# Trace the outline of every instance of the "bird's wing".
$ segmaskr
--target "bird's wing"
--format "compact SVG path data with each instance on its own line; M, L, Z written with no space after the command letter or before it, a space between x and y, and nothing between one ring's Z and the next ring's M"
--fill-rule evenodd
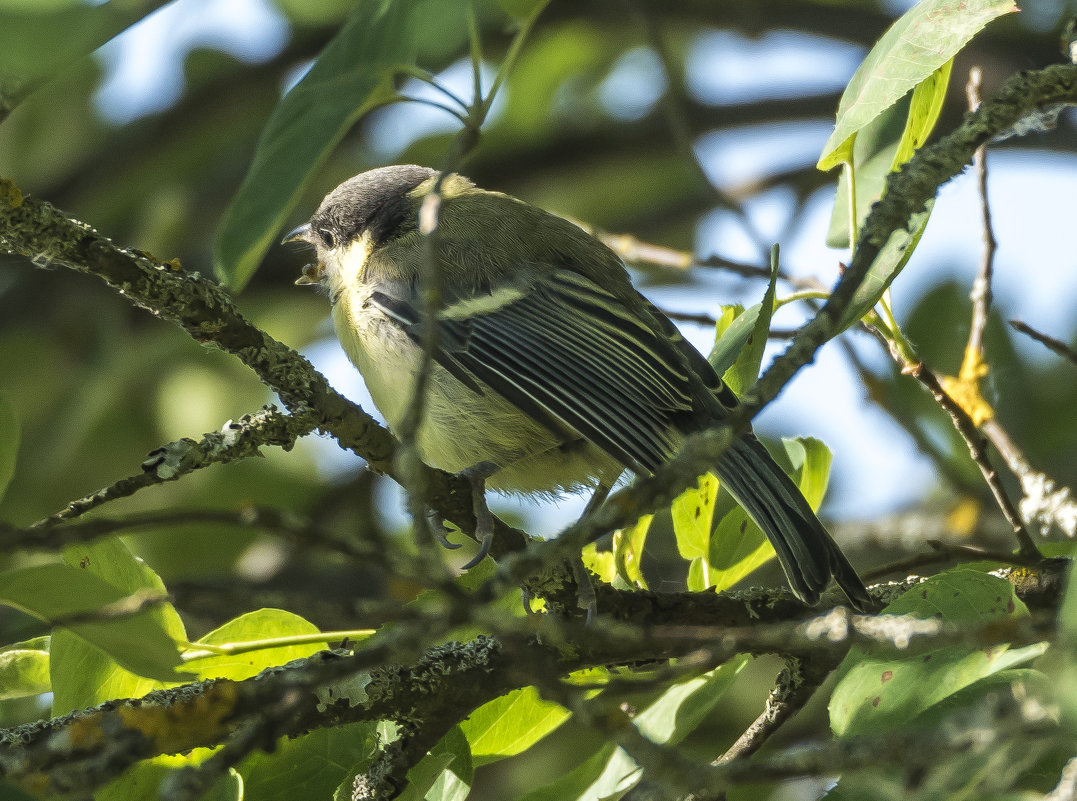
M568 426L636 472L652 471L670 456L679 441L678 419L694 412L692 381L683 357L673 343L611 293L575 271L558 268L526 288L504 285L488 294L451 303L439 316L439 346L434 359L475 391L483 391L476 378L536 419L552 418ZM407 302L376 292L370 300L417 341L422 341L422 327L418 311Z

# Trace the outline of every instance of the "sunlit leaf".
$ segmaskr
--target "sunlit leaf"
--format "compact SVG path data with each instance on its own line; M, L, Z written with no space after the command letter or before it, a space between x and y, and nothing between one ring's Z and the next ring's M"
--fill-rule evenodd
M112 619L97 617L102 609L128 598L132 593L108 582L89 571L61 564L46 564L0 574L0 602L18 608L47 622L58 624L79 638L85 648L94 649L95 654L108 655L107 661L114 666L121 666L139 675L166 681L175 681L184 678L174 669L180 665L179 653L158 609L152 608ZM89 674L88 666L66 649L62 629L54 632L51 650L52 684L58 704L66 699L70 681L95 683L103 677Z
M717 593L730 588L775 557L775 550L758 525L738 506L726 514L715 529L710 546L711 583Z
M327 643L305 643L260 649L234 654L218 654L185 662L185 669L196 673L199 679L222 678L240 680L255 676L264 669L309 656L328 647ZM260 609L237 617L199 639L195 645L206 644L218 646L299 635L318 634L318 628L298 615L281 609Z
M729 689L737 675L750 659L747 655L740 655L720 667L696 677L674 683L657 699L634 718L635 724L643 734L656 743L671 745L678 744L704 721Z
M674 500L671 508L674 528L678 550L683 558L690 559L708 556L714 509L719 487L718 479L712 474L708 473L701 477L695 487L691 487Z
M818 511L828 486L832 459L832 452L822 441L811 437L799 437L795 438L783 438L782 443L793 467L797 472L797 485L813 510Z
M707 359L720 377L730 370L754 331L761 307L760 303L746 309L739 305L723 306L716 325L716 340Z
M482 706L461 723L461 728L470 745L472 759L476 767L522 752L554 730L568 718L570 713L558 704L542 699L535 688L527 687L513 691Z
M744 395L755 383L758 377L774 308L777 274L777 252L775 247L771 276L760 305L751 308L756 310L754 321L750 318L747 311L734 321L733 326L742 325L751 322L752 326L745 339L740 345L734 363L721 374L723 379L738 396Z
M0 700L31 696L51 691L49 664L49 637L39 637L28 641L13 644L0 649Z
M644 515L633 526L613 532L612 548L617 574L630 587L646 589L647 584L642 572L642 560L648 533L654 515Z

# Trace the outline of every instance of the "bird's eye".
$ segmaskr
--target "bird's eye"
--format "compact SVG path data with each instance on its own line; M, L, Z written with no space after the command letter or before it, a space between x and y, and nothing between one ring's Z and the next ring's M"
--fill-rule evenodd
M322 228L317 230L323 242L327 248L332 249L337 246L337 240L335 234L329 229Z

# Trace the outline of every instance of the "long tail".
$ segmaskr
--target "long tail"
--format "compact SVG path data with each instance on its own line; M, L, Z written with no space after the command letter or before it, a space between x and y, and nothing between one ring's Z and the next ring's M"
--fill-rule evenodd
M718 477L762 529L774 547L794 594L808 604L815 604L833 576L856 610L865 611L874 603L855 570L818 519L797 487L772 458L758 439L749 433L736 441L720 460L716 470Z

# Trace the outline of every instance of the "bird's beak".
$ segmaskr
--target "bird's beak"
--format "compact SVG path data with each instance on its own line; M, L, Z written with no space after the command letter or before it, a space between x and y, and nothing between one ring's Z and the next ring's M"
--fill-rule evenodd
M281 240L281 244L287 244L291 242L300 241L308 243L310 242L309 238L310 226L308 222L297 227L290 232Z
M295 285L300 286L320 284L323 270L321 263L313 263L304 266L301 276L295 280ZM287 244L293 242L300 242L311 244L309 239L310 225L306 223L295 228L282 239L281 244Z

